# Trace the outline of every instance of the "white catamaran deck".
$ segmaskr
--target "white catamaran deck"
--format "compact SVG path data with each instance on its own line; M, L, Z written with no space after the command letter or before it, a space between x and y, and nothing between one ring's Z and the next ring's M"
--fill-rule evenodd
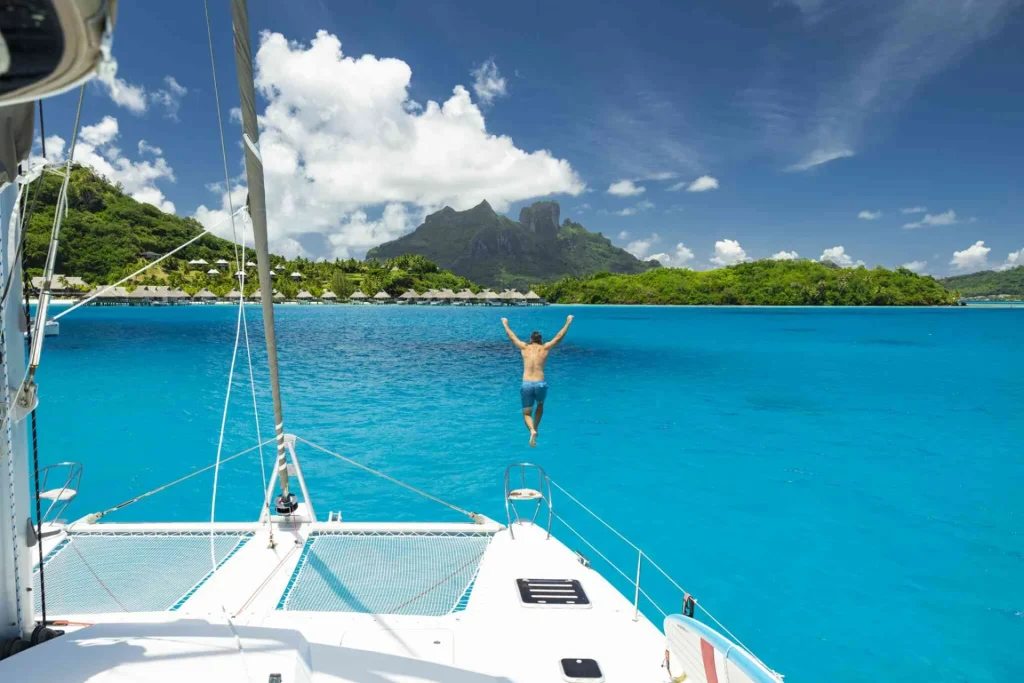
M253 534L228 550L217 570L163 611L50 614L50 618L72 622L67 634L0 664L5 681L181 680L202 671L203 680L243 680L242 660L252 681L266 681L271 673L284 673L285 680L380 681L563 681L561 658L595 659L608 681L665 681L665 636L598 573L582 565L574 552L530 523L515 526L515 540L501 525L488 521L484 524L421 525L324 523L275 526L276 548L268 548L268 530L254 525L216 524L218 533ZM469 538L484 549L474 576L452 593L446 563L463 561L437 553L402 557L388 547L388 558L373 551L349 552L345 564L362 563L361 571L390 572L391 577L356 576L323 584L323 571L312 568L310 539L358 539L356 543L392 538L403 544L420 539L430 545ZM576 579L591 603L587 606L523 605L516 579ZM69 547L66 538L51 540L47 563L48 605L74 599L54 592L78 589L91 594L107 570L77 554L85 568L73 582L56 575L56 561ZM98 533L132 534L123 540L134 543L145 534L200 533L209 567L209 525L98 524L79 535L71 528L71 545ZM370 599L392 601L390 614L353 611L292 611L286 603L306 582L321 582L319 605L307 600L306 607L354 610ZM434 578L430 585L406 597L392 587L402 562L418 561L409 572ZM142 567L134 588L99 586L118 601L160 592L160 585L148 585ZM455 598L445 613L428 616L417 612L437 612L436 590ZM229 614L243 646L240 656L224 613ZM469 563L474 566L480 551L470 548ZM133 558L123 555L121 567Z

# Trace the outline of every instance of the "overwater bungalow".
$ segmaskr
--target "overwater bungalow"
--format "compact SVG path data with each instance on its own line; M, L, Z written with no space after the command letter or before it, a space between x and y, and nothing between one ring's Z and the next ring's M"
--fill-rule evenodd
M398 298L398 304L404 304L415 303L419 299L419 295L412 288L402 293Z
M352 303L356 303L363 304L368 303L368 298L366 294L359 290L356 290L349 298Z
M528 305L540 304L544 302L537 293L531 289L524 297Z
M385 292L382 290L376 293L373 297L374 302L377 303L383 304L392 302L392 298Z
M330 303L336 303L338 297L333 291L329 290L324 291L320 298L325 302Z
M498 305L502 304L500 295L490 290L485 290L478 295L478 299L482 298L487 305Z
M301 290L296 296L296 300L304 304L309 304L314 298L312 294L305 290Z
M231 302L237 302L242 295L238 290L233 289L229 293L225 295L224 300Z
M205 288L195 294L192 298L193 301L208 304L216 303L217 296Z
M477 299L475 294L473 294L469 289L463 289L455 295L455 300L452 304L465 305L475 303Z
M51 280L50 291L52 295L57 296L81 295L85 291L90 289L90 285L84 281L81 277L73 276L67 276L60 274L55 274ZM37 292L42 289L44 278L38 276L31 279L31 287Z

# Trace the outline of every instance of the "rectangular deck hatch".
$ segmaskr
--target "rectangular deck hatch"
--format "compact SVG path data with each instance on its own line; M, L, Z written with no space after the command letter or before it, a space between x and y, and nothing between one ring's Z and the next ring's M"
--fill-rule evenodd
M524 606L553 607L590 607L590 601L578 580L564 579L516 579L521 601Z

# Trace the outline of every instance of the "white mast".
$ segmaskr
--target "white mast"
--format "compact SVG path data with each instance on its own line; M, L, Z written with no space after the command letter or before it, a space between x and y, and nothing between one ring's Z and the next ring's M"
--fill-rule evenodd
M297 508L296 498L289 490L282 406L280 390L273 305L273 293L269 257L265 192L262 161L258 145L259 136L256 112L247 0L232 0L231 6L234 35L234 47L242 117L248 192L248 209L252 220L263 311L264 326L274 410L278 478L282 492L275 502L276 511L281 514L289 514Z
M32 589L32 549L29 545L27 533L30 523L27 422L14 420L5 408L11 405L18 392L26 371L25 345L22 339L26 328L21 301L22 276L20 259L16 258L21 237L18 200L22 197L16 178L18 167L8 168L9 164L18 164L21 150L6 149L0 162L0 293L9 280L7 299L0 306L0 325L3 331L0 365L0 430L0 641L8 638L29 636L35 625ZM5 136L27 120L30 137L34 120L33 103L0 108L0 128Z

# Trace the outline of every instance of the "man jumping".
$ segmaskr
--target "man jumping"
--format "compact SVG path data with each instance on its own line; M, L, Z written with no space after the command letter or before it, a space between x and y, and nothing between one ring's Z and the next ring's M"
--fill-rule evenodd
M520 341L509 327L507 318L502 318L502 323L507 334L515 346L521 350L524 367L521 394L523 419L530 432L530 446L535 448L539 425L543 414L544 403L548 388L544 375L544 369L549 350L556 346L566 334L573 319L573 315L569 315L564 326L551 341L543 344L541 334L537 331L531 332L529 344ZM534 403L536 403L536 410L534 413Z

